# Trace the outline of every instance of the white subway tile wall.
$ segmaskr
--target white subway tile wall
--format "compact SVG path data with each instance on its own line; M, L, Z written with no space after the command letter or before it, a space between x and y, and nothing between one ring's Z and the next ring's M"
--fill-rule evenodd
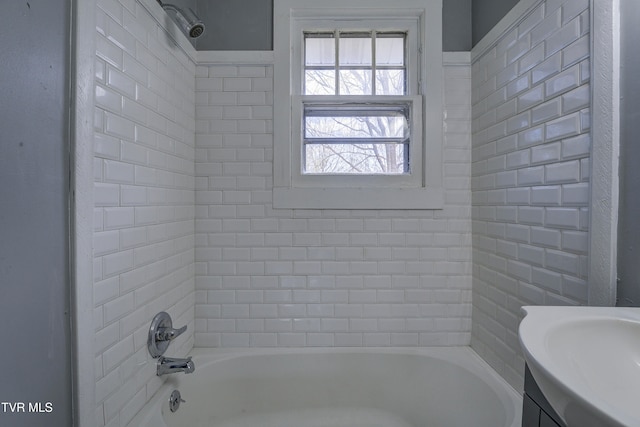
M188 325L188 331L169 347L168 354L181 357L192 348L194 341L195 270L194 257L195 179L194 175L195 135L195 63L175 44L141 4L135 1L97 0L97 52L95 60L95 119L94 168L95 172L94 291L95 316L96 426L125 426L165 380L155 376L155 364L148 353L146 345L147 332L152 318L158 311L169 311L176 326Z
M517 337L521 305L573 305L587 303L587 272L590 133L589 128L589 0L550 0L540 2L519 24L501 36L496 44L475 60L472 66L473 142L472 154L473 230L473 348L517 389L522 389L524 364Z
M374 210L274 210L272 206L273 146L273 66L199 65L196 70L196 347L351 346L397 346L466 345L470 344L471 320L471 70L469 65L447 66L445 90L446 120L444 162L446 205L442 211Z
M523 361L516 336L522 304L578 304L586 302L590 134L588 0L544 0L470 66L450 63L445 70L444 168L445 208L440 211L382 210L276 210L272 209L273 143L273 71L272 65L195 65L193 51L185 52L138 1L98 0L95 100L94 289L95 316L96 426L125 426L162 383L146 350L146 334L151 319L158 311L169 311L176 325L188 324L188 332L171 345L171 355L182 356L194 347L357 346L471 345L518 390L522 388Z

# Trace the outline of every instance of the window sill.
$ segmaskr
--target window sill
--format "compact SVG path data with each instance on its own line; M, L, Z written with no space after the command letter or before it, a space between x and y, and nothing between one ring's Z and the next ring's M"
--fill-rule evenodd
M442 188L273 188L273 208L278 209L374 209L378 210L387 209L444 209L444 196Z

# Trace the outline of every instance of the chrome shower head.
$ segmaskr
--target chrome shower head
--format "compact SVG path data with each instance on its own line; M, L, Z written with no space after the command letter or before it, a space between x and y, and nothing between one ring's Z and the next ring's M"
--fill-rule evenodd
M176 22L183 32L192 38L196 38L200 36L204 33L205 29L204 23L190 8L182 9L172 4L167 3L163 3L159 0L157 1L165 11L171 10L170 11L174 12Z

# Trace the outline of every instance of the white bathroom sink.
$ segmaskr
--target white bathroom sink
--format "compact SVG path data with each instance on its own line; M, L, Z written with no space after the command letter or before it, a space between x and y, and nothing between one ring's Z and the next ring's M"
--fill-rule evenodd
M551 405L569 427L640 426L640 308L590 307L562 307L528 306L522 309L526 315L519 327L519 335L525 358L533 376Z

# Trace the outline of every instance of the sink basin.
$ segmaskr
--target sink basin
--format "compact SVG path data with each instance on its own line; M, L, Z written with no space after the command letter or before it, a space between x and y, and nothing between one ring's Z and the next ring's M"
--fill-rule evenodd
M617 427L640 426L640 308L594 307L561 307L527 306L522 308L525 316L519 327L519 335L526 362L540 388L560 417L571 427Z

